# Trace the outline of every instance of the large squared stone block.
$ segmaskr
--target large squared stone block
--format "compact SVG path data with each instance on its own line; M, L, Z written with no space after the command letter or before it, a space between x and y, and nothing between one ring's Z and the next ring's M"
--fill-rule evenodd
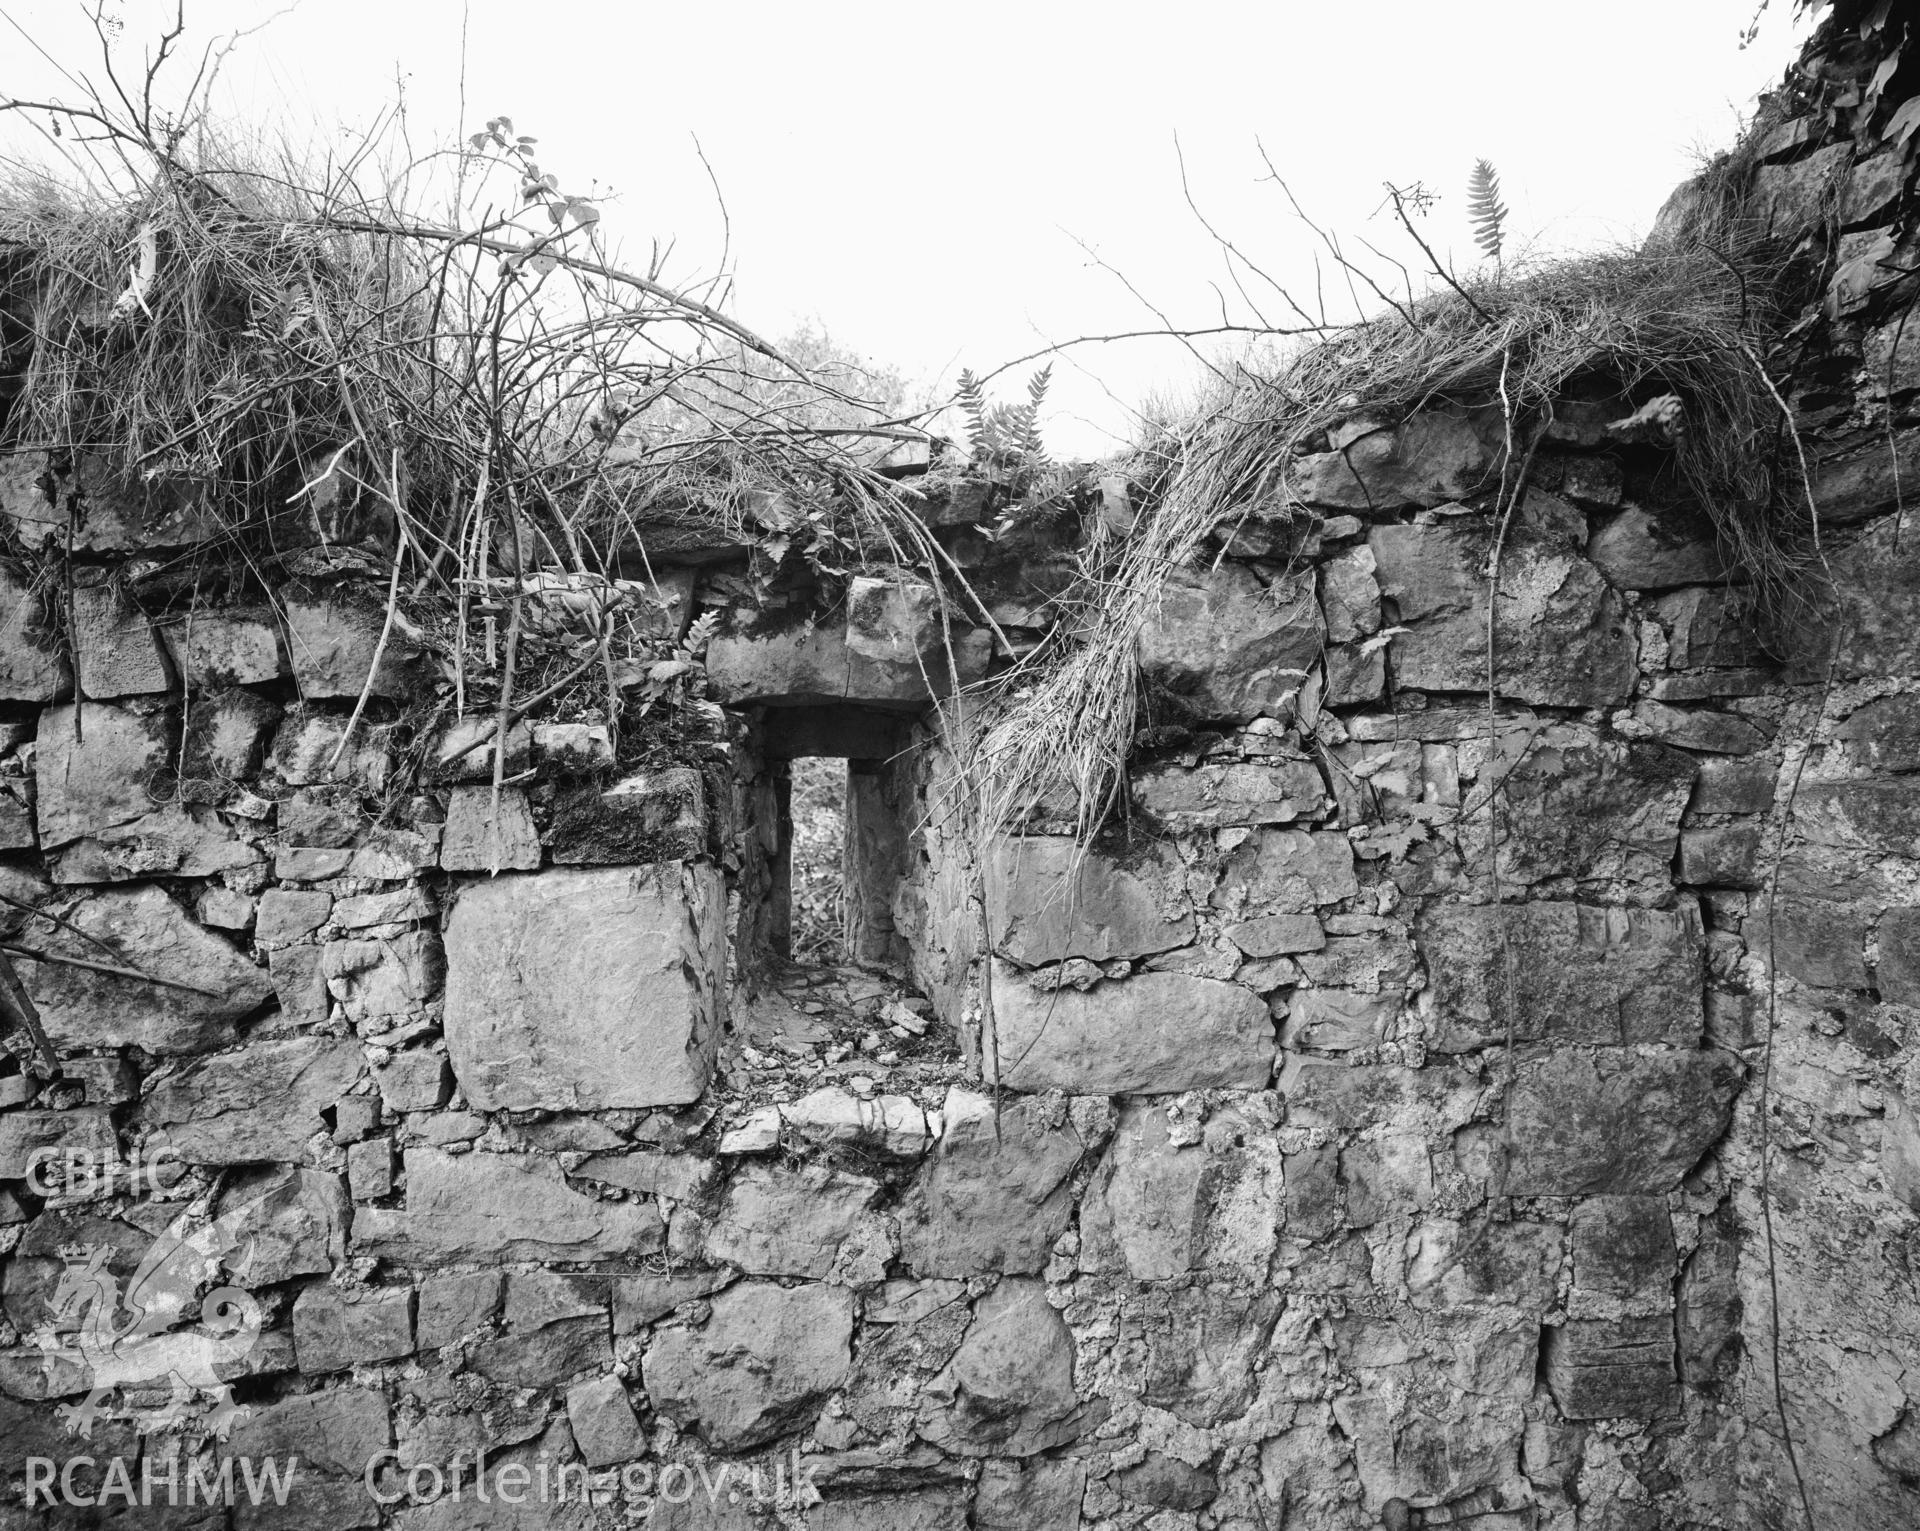
M982 1071L991 1083L996 1064L1005 1087L1030 1091L1061 1089L1077 1094L1169 1094L1204 1088L1264 1089L1272 1072L1276 1044L1267 1005L1249 990L1231 983L1168 972L1140 974L1121 982L1104 982L1087 991L1041 989L1012 965L996 961L993 970L993 1022L998 1034L994 1055L982 1060Z
M686 1103L698 1099L711 1073L725 1010L725 893L715 868L665 863L646 867L551 871L478 883L464 891L447 922L445 1030L455 1073L471 1105L478 1110L590 1110Z
M1179 859L1169 844L1155 843L1123 858L1080 846L1068 837L1036 836L1002 841L995 846L988 873L988 903L997 946L1022 964L1041 965L1078 957L1098 962L1149 955L1191 943L1197 927L1186 898Z
M1264 589L1249 569L1231 564L1209 571L1176 569L1167 576L1155 614L1139 635L1139 663L1148 680L1179 695L1183 704L1199 717L1236 720L1281 712L1303 683L1325 644L1326 629L1310 572L1293 575Z
M1704 937L1696 907L1670 912L1599 907L1558 902L1519 906L1436 907L1419 924L1419 941L1430 975L1437 1013L1431 1046L1449 1053L1506 1042L1509 1027L1514 1041L1697 1044L1703 1027Z

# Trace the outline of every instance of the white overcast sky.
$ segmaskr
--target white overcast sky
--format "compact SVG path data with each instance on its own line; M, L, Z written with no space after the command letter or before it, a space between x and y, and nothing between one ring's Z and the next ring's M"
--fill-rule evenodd
M1176 133L1196 203L1250 255L1302 295L1313 291L1312 240L1265 177L1259 143L1306 210L1327 229L1404 251L1381 208L1383 182L1422 182L1442 196L1427 221L1430 238L1462 266L1475 256L1464 217L1464 181L1477 156L1499 167L1515 236L1551 252L1635 239L1703 153L1728 145L1757 92L1776 83L1795 45L1790 0L1772 0L1753 47L1737 46L1758 0L1613 0L1599 7L1544 0L1279 0L1082 4L977 0L965 5L515 0L306 0L239 45L224 73L225 107L246 121L272 121L294 137L340 140L404 91L416 147L455 140L464 54L466 129L506 112L568 189L612 188L603 228L633 249L671 238L682 278L710 274L722 253L722 220L694 138L712 165L730 218L735 315L769 335L811 318L851 347L945 390L962 364L981 371L1055 340L1157 324L1142 298L1183 326L1218 322L1222 260L1183 199ZM1057 367L1048 434L1055 449L1098 453L1127 429L1128 408L1153 391L1177 391L1193 368L1177 348L1148 344L1076 349ZM23 30L68 68L97 72L97 53L74 0L1 0L0 95L75 95L22 39ZM282 0L188 0L189 37L202 39L273 16ZM155 36L173 0L108 0L134 53ZM21 130L0 120L0 153L34 152Z

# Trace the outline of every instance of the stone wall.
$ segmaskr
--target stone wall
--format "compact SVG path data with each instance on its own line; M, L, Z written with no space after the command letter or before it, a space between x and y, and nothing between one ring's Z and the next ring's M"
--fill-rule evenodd
M1175 574L1140 649L1144 682L1184 724L1132 761L1124 822L1084 848L1043 812L994 845L967 843L933 700L988 670L992 646L908 570L867 569L833 606L689 560L621 596L663 642L712 612L702 696L633 731L556 711L514 729L495 788L490 717L456 720L431 633L388 629L374 580L318 557L267 601L151 601L148 559L189 561L219 533L184 507L21 457L0 469L16 557L0 580L0 932L59 1063L47 1079L16 1024L0 1098L0 1526L665 1526L681 1531L1273 1531L1277 1527L1612 1531L1800 1524L1783 1414L1819 1525L1893 1529L1920 1518L1920 721L1920 544L1898 508L1920 383L1899 336L1912 295L1900 178L1796 120L1748 146L1762 238L1811 275L1789 386L1824 537L1798 601L1766 602L1674 484L1667 448L1610 432L1646 390L1563 400L1489 571L1503 419L1483 400L1343 424L1293 465L1294 512L1223 520L1209 563ZM779 762L813 754L854 760L849 841L860 968L797 970L771 959L779 938ZM992 493L966 482L921 496L929 525L1017 643L1033 637L1078 529L982 537ZM249 1472L296 1457L284 1504L247 1492ZM1655 238L1684 239L1700 195L1682 190ZM226 1471L232 1507L187 1500Z

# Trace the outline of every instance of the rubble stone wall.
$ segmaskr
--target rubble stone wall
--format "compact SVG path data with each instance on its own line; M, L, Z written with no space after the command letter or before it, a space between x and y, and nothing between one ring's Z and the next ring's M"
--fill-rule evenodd
M1894 1529L1920 1519L1920 549L1898 506L1920 402L1886 170L1786 132L1759 157L1775 237L1833 246L1799 409L1834 597L1773 621L1651 447L1607 432L1638 398L1567 399L1493 557L1499 413L1465 405L1345 426L1296 466L1292 513L1251 505L1222 526L1213 563L1175 574L1140 653L1145 679L1190 725L1132 763L1126 823L1084 848L1043 812L999 844L956 839L952 766L927 704L990 663L985 633L947 627L926 584L873 572L828 616L747 605L710 572L643 591L669 630L716 610L707 692L667 758L618 758L604 726L533 719L510 734L495 787L492 718L449 722L428 648L391 632L365 578L294 584L266 605L153 617L131 597L127 556L214 534L142 498L16 460L0 501L22 544L70 544L72 599L13 564L0 580L0 926L60 1066L41 1079L17 1030L0 1102L0 1526L657 1526L683 1531L1273 1531L1277 1527L1598 1531L1799 1525L1782 1415L1820 1525ZM880 971L764 968L779 856L773 762L814 753L858 760L850 860L864 950L881 965L908 954L922 996ZM929 521L991 590L981 497L929 500ZM298 1457L284 1504L247 1492L247 1472ZM226 1471L236 1507L187 1498ZM996 598L1017 633L1017 580Z

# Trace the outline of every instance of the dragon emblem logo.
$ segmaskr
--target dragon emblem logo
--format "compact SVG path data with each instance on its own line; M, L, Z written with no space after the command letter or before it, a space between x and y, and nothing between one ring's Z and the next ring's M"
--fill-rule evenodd
M246 1357L259 1338L264 1316L261 1304L241 1286L215 1282L222 1265L231 1272L243 1264L253 1245L244 1235L248 1216L263 1198L257 1198L195 1229L191 1209L175 1220L150 1247L124 1289L109 1267L111 1247L71 1245L59 1250L65 1265L52 1295L50 1315L28 1336L43 1351L42 1368L51 1381L66 1381L76 1363L84 1372L85 1398L56 1408L71 1433L90 1438L99 1419L129 1420L144 1434L180 1426L200 1413L200 1398L209 1400L203 1426L223 1440L250 1410L235 1401L219 1371ZM182 1326L183 1315L197 1305L199 1325ZM166 1397L156 1405L144 1405L164 1388Z

